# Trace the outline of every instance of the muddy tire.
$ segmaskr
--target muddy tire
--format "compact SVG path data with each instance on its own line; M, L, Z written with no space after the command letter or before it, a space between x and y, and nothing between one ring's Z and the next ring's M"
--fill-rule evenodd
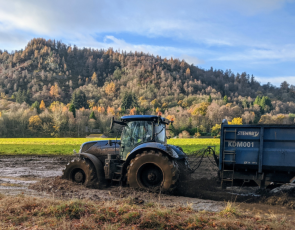
M85 159L78 158L73 160L67 164L65 169L63 170L63 174L62 179L66 179L74 182L82 184L87 187L97 187L98 185L94 166L92 164L89 160Z
M169 192L173 191L176 187L176 183L179 177L179 172L177 163L171 160L160 152L156 152L152 150L150 151L145 151L141 154L137 154L135 158L131 160L130 164L127 168L127 182L130 187L140 188L144 188L149 190L156 191L160 190L163 192Z

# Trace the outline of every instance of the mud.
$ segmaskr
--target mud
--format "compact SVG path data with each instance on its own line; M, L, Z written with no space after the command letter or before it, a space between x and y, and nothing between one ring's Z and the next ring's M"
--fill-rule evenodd
M295 202L295 195L294 190L287 192L283 190L274 194L271 193L271 189L259 190L257 186L243 184L239 184L221 191L220 182L217 178L217 174L218 168L213 163L213 159L205 158L199 168L190 176L183 179L178 186L178 190L171 195L155 193L126 187L116 186L111 186L101 190L86 188L84 186L60 179L63 170L67 162L71 160L72 156L50 157L26 156L0 156L0 193L9 195L24 194L34 196L47 196L68 199L74 198L96 200L109 200L127 198L136 203L153 202L160 203L170 207L179 205L184 206L188 205L196 210L219 211L223 209L227 201L235 202L240 208L246 211L254 211L260 213L272 213L285 214L290 216L294 216Z

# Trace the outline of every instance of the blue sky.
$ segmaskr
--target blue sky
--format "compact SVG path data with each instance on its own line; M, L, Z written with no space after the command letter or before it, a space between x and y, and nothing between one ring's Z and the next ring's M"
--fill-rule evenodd
M249 0L245 1L229 0L173 0L167 1L153 0L145 1L125 0L112 0L106 1L84 0L61 1L55 0L48 1L26 0L0 0L0 49L15 50L24 48L30 39L37 37L60 40L67 44L75 44L80 47L107 48L111 47L122 50L142 51L161 56L179 58L205 69L213 68L225 70L230 69L235 73L246 72L255 76L257 80L263 83L269 82L278 86L284 79L295 86L295 0Z

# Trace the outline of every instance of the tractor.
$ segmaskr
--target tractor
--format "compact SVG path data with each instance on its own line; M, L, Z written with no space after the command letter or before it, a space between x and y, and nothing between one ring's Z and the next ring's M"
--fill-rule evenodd
M136 188L142 188L150 190L160 190L163 192L171 192L176 188L181 170L188 167L186 155L180 147L167 144L166 130L166 126L173 122L166 119L160 115L131 115L121 117L120 121L116 121L113 116L111 123L111 131L115 123L118 124L122 129L120 140L96 141L92 141L82 144L79 152L75 154L77 157L66 165L62 178L70 180L90 187L101 188L114 183L125 185Z

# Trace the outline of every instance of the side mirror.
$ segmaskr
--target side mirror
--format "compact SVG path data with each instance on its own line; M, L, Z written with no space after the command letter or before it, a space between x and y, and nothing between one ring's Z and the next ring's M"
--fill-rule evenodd
M112 140L108 140L108 145L111 146L112 146Z

